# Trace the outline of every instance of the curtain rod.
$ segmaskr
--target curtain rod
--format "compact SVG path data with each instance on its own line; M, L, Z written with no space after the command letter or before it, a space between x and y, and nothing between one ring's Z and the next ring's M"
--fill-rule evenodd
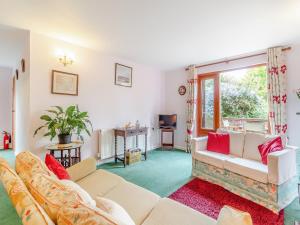
M240 60L243 59L250 58L258 56L265 55L268 53L266 52L261 52L263 53L258 53L250 55L234 58L226 60L224 60L216 62L195 66L195 68L199 68L208 66L215 65L223 63L228 63L234 61ZM291 47L285 47L287 48L282 48L282 51L288 51L292 49ZM185 70L189 70L187 67Z

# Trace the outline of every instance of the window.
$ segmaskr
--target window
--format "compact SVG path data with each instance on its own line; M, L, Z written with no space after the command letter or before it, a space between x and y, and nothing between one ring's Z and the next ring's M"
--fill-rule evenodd
M197 110L198 120L197 118L198 136L206 135L209 131L215 131L218 127L223 127L230 130L235 130L239 131L244 130L262 132L268 132L268 125L267 80L266 65L257 65L257 66L234 70L200 75L198 77L198 94L199 100Z

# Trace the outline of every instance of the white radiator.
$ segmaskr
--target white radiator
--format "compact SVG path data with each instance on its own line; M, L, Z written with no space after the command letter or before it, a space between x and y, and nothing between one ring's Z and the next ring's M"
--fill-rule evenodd
M114 156L114 139L113 130L111 129L106 129L108 130L102 129L104 130L99 130L99 150L98 155L99 159L103 160L104 159L110 158Z

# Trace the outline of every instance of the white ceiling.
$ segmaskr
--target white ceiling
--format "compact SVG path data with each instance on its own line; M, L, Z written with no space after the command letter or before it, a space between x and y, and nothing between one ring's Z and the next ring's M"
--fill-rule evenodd
M260 50L274 45L287 44L292 44L300 40L300 0L294 0L164 0L34 0L0 0L0 23L27 29L111 54L166 69L171 69L194 63L198 63Z

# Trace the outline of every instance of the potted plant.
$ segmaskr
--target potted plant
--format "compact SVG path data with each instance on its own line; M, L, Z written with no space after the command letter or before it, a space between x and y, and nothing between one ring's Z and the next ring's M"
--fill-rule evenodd
M47 128L48 132L44 134L45 137L49 136L52 141L54 137L58 136L59 144L67 144L71 142L71 137L72 133L76 133L82 142L84 140L81 134L84 130L89 136L91 135L90 131L92 130L92 124L89 119L88 112L80 112L80 111L77 105L71 105L64 110L61 106L53 106L51 109L47 110L48 114L45 114L40 117L41 120L45 121L45 124L37 128L34 133L34 137L42 128Z

